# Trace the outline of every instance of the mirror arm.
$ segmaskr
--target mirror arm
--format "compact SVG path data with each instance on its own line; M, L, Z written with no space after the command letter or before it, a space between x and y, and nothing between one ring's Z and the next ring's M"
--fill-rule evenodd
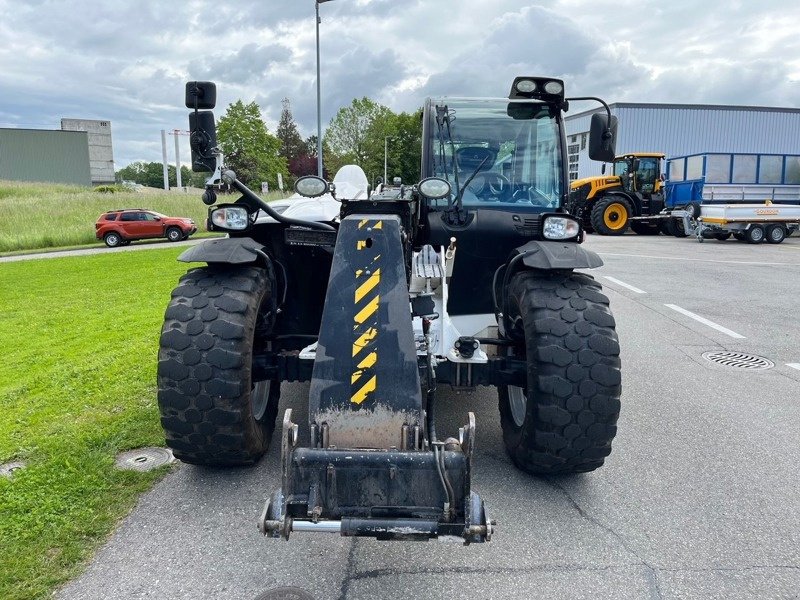
M237 178L234 172L230 170L226 170L223 174L223 180L231 185L238 191L254 203L269 216L279 222L290 225L294 225L326 231L337 231L334 227L325 223L295 219L283 216L270 207L269 204L262 199Z
M594 97L588 96L590 97L574 97L568 98L565 100L572 101L593 100L598 102L603 105L606 110L608 118L608 122L610 123L612 117L609 105L602 99L598 97Z

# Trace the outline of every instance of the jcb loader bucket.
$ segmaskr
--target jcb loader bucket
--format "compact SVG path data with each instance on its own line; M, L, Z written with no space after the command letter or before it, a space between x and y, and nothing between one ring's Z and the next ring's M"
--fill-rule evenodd
M265 506L258 528L267 536L288 538L291 531L326 531L348 536L367 536L383 539L426 539L444 535L463 537L464 543L489 541L492 531L481 500L471 489L471 459L475 436L474 416L470 413L469 423L459 430L459 438L442 442L426 440L417 353L413 333L400 219L395 215L352 216L344 218L339 228L314 365L309 402L311 447L297 447L297 426L291 420L291 410L287 410L282 429L282 483Z

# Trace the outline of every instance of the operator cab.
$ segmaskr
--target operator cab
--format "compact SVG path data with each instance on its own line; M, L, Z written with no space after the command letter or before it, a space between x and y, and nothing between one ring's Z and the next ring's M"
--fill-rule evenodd
M542 212L556 210L561 204L565 183L562 176L562 148L559 119L551 107L543 102L510 102L505 99L474 99L441 98L428 100L425 112L425 136L423 152L423 177L435 176L448 180L453 190L453 198L431 202L431 209L444 211L458 197L466 211L488 208L519 212Z
M613 164L613 174L620 177L621 185L626 192L633 193L637 192L647 195L657 192L661 185L661 166L662 154L644 154L640 153L635 155L627 155L616 158Z

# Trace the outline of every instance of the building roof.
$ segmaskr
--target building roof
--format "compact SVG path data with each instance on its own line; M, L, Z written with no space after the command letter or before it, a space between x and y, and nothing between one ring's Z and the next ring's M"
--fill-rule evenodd
M616 102L608 105L612 110L616 108L653 109L702 110L716 110L777 113L789 113L800 114L800 108L780 107L772 107L741 105L692 104L648 103ZM576 113L567 115L566 119L573 119L591 114L605 111L604 107L600 106L594 108Z

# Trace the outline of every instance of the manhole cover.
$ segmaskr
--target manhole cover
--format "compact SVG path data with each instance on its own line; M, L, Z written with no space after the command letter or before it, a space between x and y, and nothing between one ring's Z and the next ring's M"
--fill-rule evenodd
M137 449L121 453L117 456L116 463L117 468L125 470L148 471L172 462L175 460L171 452L167 449L155 447Z
M284 587L266 591L260 595L254 600L314 600L313 596L307 592L299 588L293 587Z
M766 358L754 355L736 352L724 351L714 351L702 353L704 358L714 363L729 367L750 370L764 370L774 367L774 363Z
M0 464L0 476L8 477L12 477L16 471L24 468L25 464L21 462L8 462L10 463Z

